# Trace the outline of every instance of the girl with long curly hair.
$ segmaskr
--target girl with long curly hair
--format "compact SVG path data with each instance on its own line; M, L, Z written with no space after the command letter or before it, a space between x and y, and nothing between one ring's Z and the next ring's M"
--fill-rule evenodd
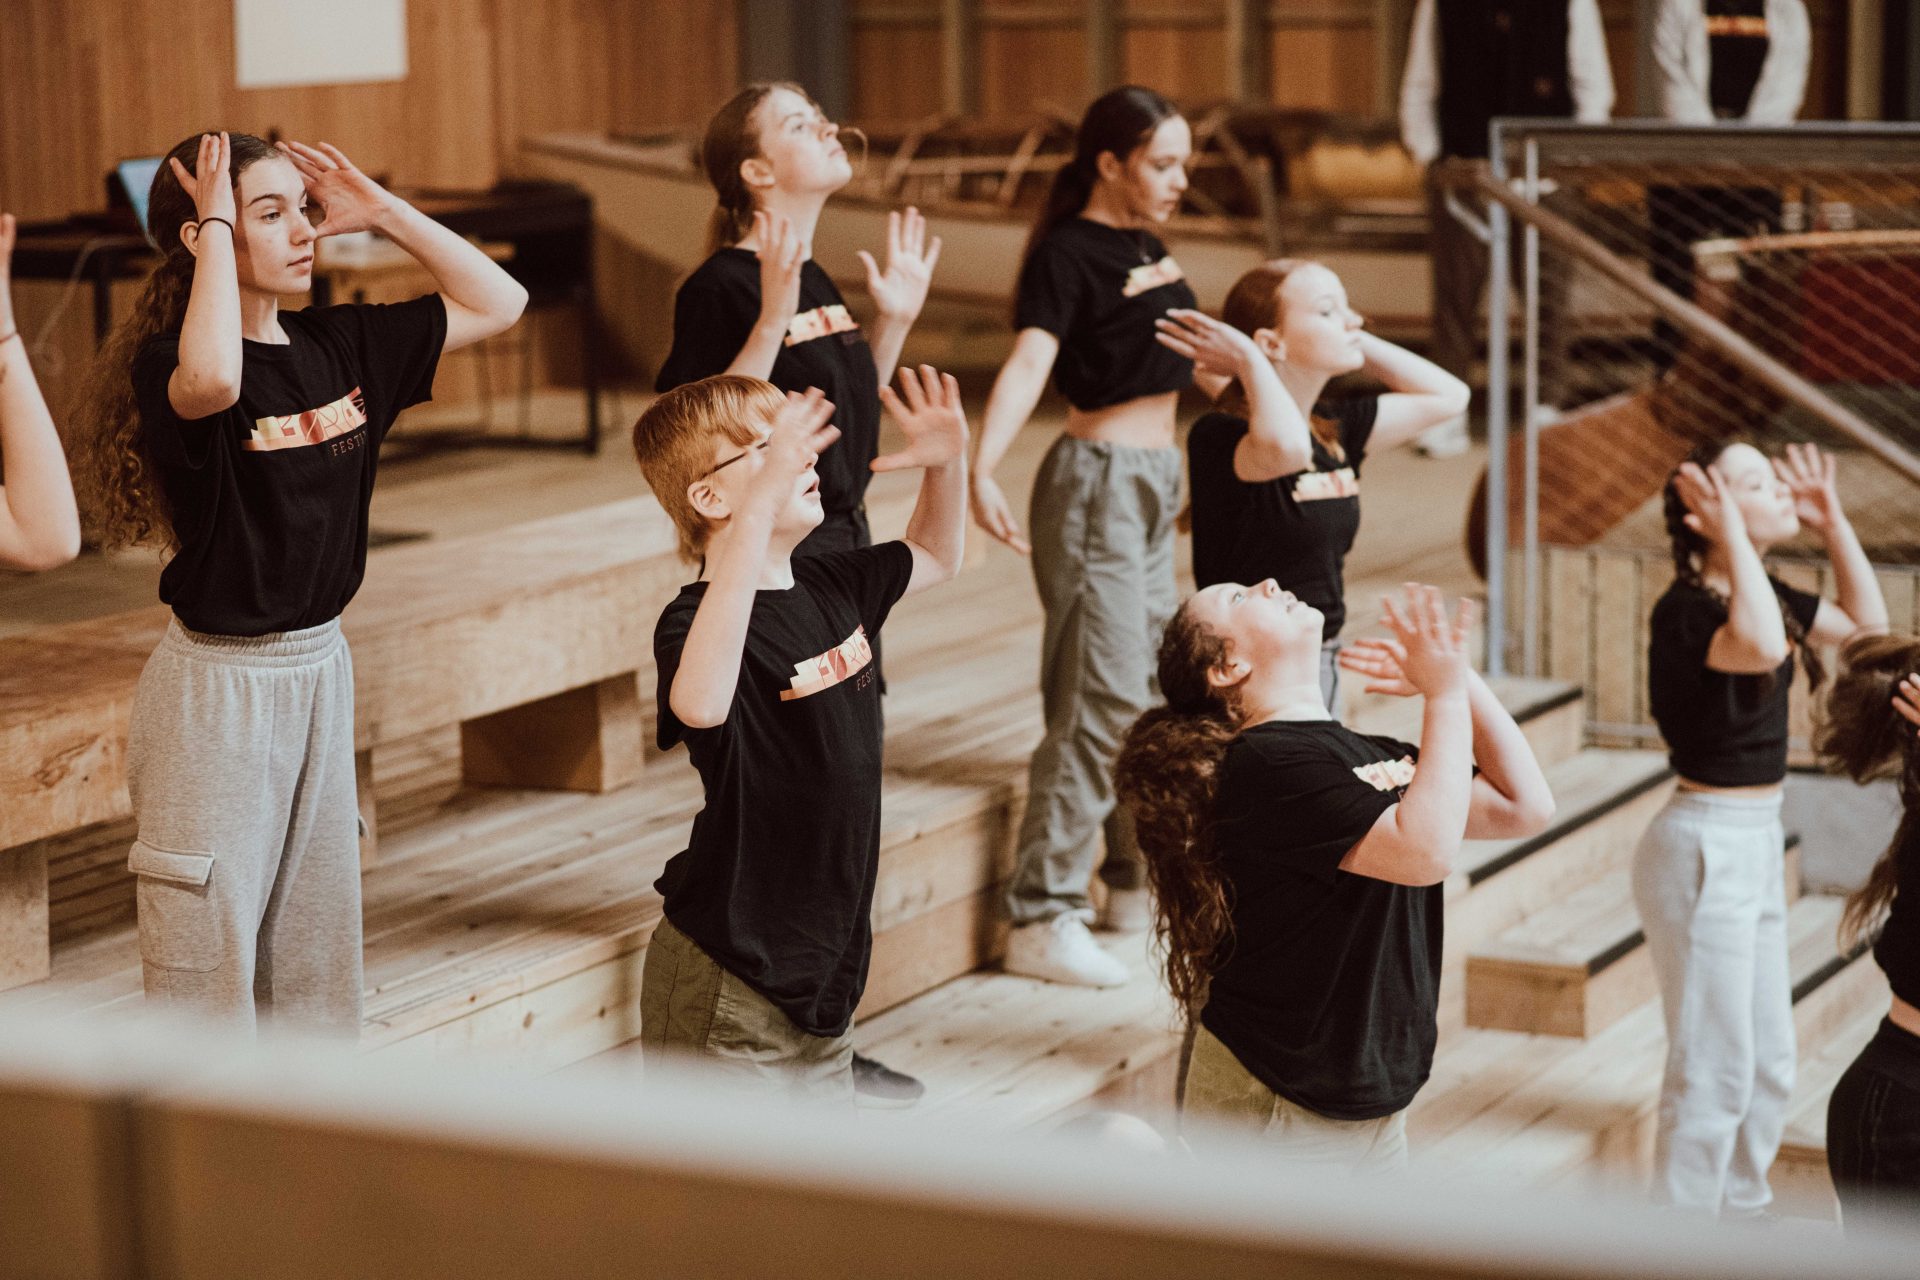
M1827 1111L1827 1160L1844 1214L1910 1212L1920 1205L1920 637L1896 634L1856 637L1842 652L1843 670L1827 700L1814 743L1824 766L1861 784L1889 777L1897 781L1902 810L1896 833L1862 885L1847 900L1841 925L1842 945L1850 949L1872 936L1873 954L1892 987L1891 1008L1877 1032L1836 1084Z
M250 1028L260 1016L357 1037L363 993L351 661L338 618L362 581L378 448L400 410L428 398L440 354L504 331L521 315L527 292L481 251L375 183L337 150L222 133L198 135L174 147L152 182L147 232L162 254L130 316L102 349L76 429L75 471L98 533L107 545L150 544L168 553L159 588L174 617L139 682L132 710L126 770L139 832L130 855L147 997ZM374 229L414 255L442 290L405 303L282 310L278 299L310 289L316 243L326 235Z
M1403 604L1385 603L1389 638L1355 640L1341 660L1376 692L1425 698L1420 746L1352 731L1329 716L1319 681L1322 615L1268 579L1256 586L1220 583L1190 597L1168 625L1158 657L1164 705L1147 711L1130 729L1115 766L1116 788L1134 823L1157 900L1169 987L1189 1017L1193 1040L1182 1083L1185 1113L1261 1135L1289 1158L1363 1171L1395 1170L1406 1161L1405 1111L1430 1072L1437 1033L1443 886L1464 839L1524 836L1545 829L1554 805L1545 779L1521 731L1468 662L1471 605L1448 617L1437 589L1409 585Z
M1840 504L1833 459L1811 446L1790 446L1785 458L1773 461L1749 444L1703 445L1672 474L1664 494L1676 576L1651 613L1648 656L1650 707L1666 741L1679 788L1642 837L1632 865L1633 891L1661 991L1669 1043L1656 1130L1654 1197L1661 1204L1732 1217L1758 1216L1771 1201L1768 1173L1783 1133L1796 1059L1786 922L1781 806L1788 747L1789 688L1797 655L1816 688L1824 674L1818 651L1863 630L1885 630L1887 613L1874 575ZM1761 557L1806 527L1822 536L1837 579L1838 601L1795 590L1767 573Z

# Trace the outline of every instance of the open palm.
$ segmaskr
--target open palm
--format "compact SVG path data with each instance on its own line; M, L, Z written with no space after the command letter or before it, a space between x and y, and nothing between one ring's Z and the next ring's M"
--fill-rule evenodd
M905 367L899 370L900 393L882 386L878 397L909 440L905 449L874 459L870 468L875 472L944 466L964 456L968 437L968 427L957 381L952 375L943 374L924 364L916 371Z
M917 317L927 298L932 274L940 255L942 243L937 235L928 242L926 220L917 208L909 206L904 212L896 211L889 214L886 264L883 271L869 252L862 250L857 253L866 268L868 291L881 315L909 319Z
M325 219L316 227L316 236L328 236L372 229L392 203L392 195L361 171L338 149L323 141L317 148L296 142L280 142L278 147L294 164L302 176L310 201L320 206Z

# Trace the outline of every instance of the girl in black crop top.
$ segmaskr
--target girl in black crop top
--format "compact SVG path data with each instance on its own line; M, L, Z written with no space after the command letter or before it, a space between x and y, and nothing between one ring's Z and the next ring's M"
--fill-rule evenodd
M1161 341L1206 371L1234 380L1221 408L1194 423L1187 444L1195 584L1274 579L1324 614L1322 678L1328 705L1338 715L1338 639L1344 621L1343 566L1360 521L1359 477L1366 454L1410 443L1422 431L1466 411L1468 386L1430 362L1364 331L1337 274L1319 263L1284 259L1267 262L1243 275L1226 296L1222 322L1189 310L1160 322ZM1387 394L1320 402L1331 379L1363 370L1386 385Z
M1898 787L1903 811L1893 838L1861 887L1848 897L1841 928L1843 947L1850 950L1872 935L1874 958L1886 975L1893 994L1888 1017L1833 1089L1827 1113L1827 1159L1844 1213L1920 1210L1920 636L1880 634L1857 637L1842 650L1843 669L1828 700L1814 743L1825 766L1862 784L1892 778Z
M707 259L680 286L675 298L673 344L655 383L659 392L719 373L746 374L796 393L818 386L833 404L841 439L818 460L824 520L795 553L804 555L870 545L863 503L881 425L878 388L889 383L908 332L925 302L942 242L928 238L925 220L915 208L890 215L885 267L860 251L876 316L864 331L813 254L816 227L828 199L850 181L853 172L838 129L799 85L762 83L741 90L714 114L702 146L702 162L717 197Z
M380 444L400 411L429 397L440 354L504 331L522 314L527 291L476 247L373 182L336 149L218 133L179 143L152 180L147 231L162 255L132 313L102 349L77 426L76 471L107 545L147 544L169 552L159 589L174 618L141 677L132 712L126 768L140 830L128 862L138 878L138 920L148 996L247 1027L260 1014L357 1037L361 997L359 871L351 667L339 622L365 571L368 512ZM441 290L397 305L344 305L282 312L278 299L310 289L317 243L330 234L375 230L414 256Z
M1817 652L1862 629L1884 630L1887 616L1876 579L1838 501L1833 460L1810 446L1790 446L1786 458L1772 461L1748 444L1704 446L1675 471L1665 496L1677 576L1651 615L1648 659L1650 704L1670 749L1680 788L1644 834L1634 858L1631 880L1666 1012L1669 1043L1656 1145L1655 1195L1664 1203L1712 1214L1750 1215L1762 1211L1772 1200L1766 1174L1778 1147L1791 1094L1795 1048L1788 964L1780 798L1787 757L1789 691L1796 651L1817 688L1821 672ZM1838 602L1794 590L1767 575L1761 557L1806 526L1824 538L1838 587Z
M1445 881L1463 839L1536 834L1551 818L1552 796L1524 736L1467 661L1470 609L1446 617L1438 591L1417 586L1386 612L1390 639L1360 641L1351 657L1378 693L1425 698L1420 746L1353 732L1329 717L1318 688L1320 613L1267 580L1256 585L1221 583L1190 596L1166 630L1157 665L1166 705L1146 712L1129 731L1114 770L1157 889L1169 988L1189 1016L1194 1051L1183 1075L1186 1114L1251 1130L1290 1157L1335 1162L1355 1171L1396 1167L1405 1157L1405 1111L1428 1076L1435 1044Z
M1125 981L1125 968L1091 940L1089 878L1104 835L1110 923L1144 922L1143 872L1125 822L1116 819L1109 771L1114 744L1151 697L1153 646L1177 602L1172 551L1181 487L1174 431L1177 393L1192 382L1192 363L1155 341L1155 321L1195 301L1177 262L1154 233L1180 204L1191 147L1190 127L1165 97L1130 85L1096 99L1079 124L1073 160L1059 171L1022 263L1015 310L1016 342L988 400L972 484L973 515L991 535L1031 559L1046 619L1042 679L1047 729L1031 765L1029 799L1007 902L1015 927L1006 965L1011 971L1075 984L1110 985ZM1036 405L1050 373L1070 404L1066 428L1044 460L1030 500L1031 546L994 474Z

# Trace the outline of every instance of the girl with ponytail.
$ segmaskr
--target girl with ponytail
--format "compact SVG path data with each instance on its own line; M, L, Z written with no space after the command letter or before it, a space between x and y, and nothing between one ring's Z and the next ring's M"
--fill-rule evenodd
M1676 579L1654 607L1649 626L1649 701L1679 779L1677 792L1644 833L1632 865L1633 891L1661 989L1669 1045L1656 1133L1654 1196L1659 1203L1730 1217L1758 1216L1772 1200L1767 1175L1781 1139L1793 1083L1796 1052L1787 939L1781 808L1788 744L1789 692L1796 652L1816 688L1824 675L1817 651L1861 631L1884 631L1888 618L1876 579L1840 505L1833 460L1811 446L1790 445L1785 459L1770 460L1750 444L1702 445L1672 474L1664 498ZM1766 573L1762 558L1772 547L1796 536L1804 525L1823 537L1839 585L1837 602L1796 590Z
M864 331L812 253L816 227L828 200L851 180L853 171L837 126L797 83L751 84L731 97L710 120L701 148L701 163L716 195L706 259L680 286L675 298L673 344L655 383L659 392L720 373L752 376L796 394L818 386L833 404L841 439L818 462L825 519L795 553L803 555L871 545L863 500L878 445L880 414L878 389L891 381L907 334L925 302L942 243L928 238L925 218L913 207L890 215L885 266L860 251L876 316Z
M1385 602L1389 638L1356 640L1341 659L1376 692L1426 698L1420 746L1350 731L1330 716L1320 689L1321 614L1268 579L1254 587L1220 583L1190 596L1167 628L1158 659L1164 705L1148 711L1129 730L1115 766L1116 787L1135 828L1157 898L1169 987L1189 1016L1191 1049L1180 1082L1186 1112L1216 1127L1253 1131L1289 1158L1369 1172L1399 1168L1406 1160L1405 1111L1430 1072L1435 1043L1444 883L1464 839L1534 835L1552 818L1552 796L1524 736L1468 662L1471 606L1447 618L1438 590L1410 585L1403 603Z
M1873 936L1874 957L1892 986L1891 1007L1879 1030L1837 1083L1828 1103L1827 1159L1844 1214L1911 1211L1920 1206L1920 637L1909 635L1865 635L1852 640L1842 651L1843 671L1829 697L1814 743L1826 768L1861 783L1896 778L1903 811L1893 838L1863 885L1847 898L1840 941L1848 949Z
M362 579L378 447L400 410L428 398L440 354L506 330L521 314L527 291L476 248L374 183L337 150L221 133L188 138L173 149L152 183L147 232L163 254L129 318L102 348L76 428L75 467L95 529L108 546L148 544L168 553L159 588L174 617L137 685L126 762L139 834L131 851L147 997L250 1028L262 1016L355 1037L360 1025L362 966L351 664L338 619ZM278 299L310 289L316 241L330 234L374 229L414 255L442 290L407 303L281 310Z
M1058 174L1031 235L1017 286L1014 350L998 375L986 409L971 488L974 517L990 534L1031 559L1045 618L1041 680L1046 730L1031 762L1027 806L1007 898L1013 927L1005 963L1008 971L1068 983L1101 987L1125 982L1128 972L1091 937L1090 879L1104 839L1107 924L1120 929L1146 928L1151 913L1133 833L1115 806L1109 770L1119 737L1152 700L1152 648L1178 603L1172 553L1182 480L1174 433L1177 394L1194 380L1192 362L1154 341L1154 321L1195 301L1178 265L1152 230L1172 216L1186 187L1192 132L1171 103L1150 89L1127 85L1092 102L1079 126L1073 159ZM1052 445L1037 476L1029 507L1033 543L1024 538L994 472L1031 414L1050 375L1070 406L1065 433Z
M1326 616L1321 680L1328 705L1338 711L1338 638L1345 619L1343 562L1360 525L1360 473L1366 454L1403 446L1430 427L1466 412L1470 388L1435 364L1365 331L1337 274L1318 262L1284 259L1264 263L1244 274L1227 295L1221 321L1197 311L1177 311L1159 323L1161 343L1194 360L1199 370L1233 379L1229 397L1194 424L1187 442L1196 585L1274 577ZM1387 394L1321 399L1331 379L1362 370L1386 384Z
M79 552L80 532L73 494L58 434L33 374L26 347L13 313L10 272L17 223L13 214L0 214L0 566L24 570L50 569L71 560Z

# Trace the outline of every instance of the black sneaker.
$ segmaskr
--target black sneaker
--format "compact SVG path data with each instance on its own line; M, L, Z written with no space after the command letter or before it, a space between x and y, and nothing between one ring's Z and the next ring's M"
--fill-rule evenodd
M856 1052L853 1061L853 1069L856 1106L878 1109L899 1109L914 1106L925 1094L925 1086L921 1081Z

